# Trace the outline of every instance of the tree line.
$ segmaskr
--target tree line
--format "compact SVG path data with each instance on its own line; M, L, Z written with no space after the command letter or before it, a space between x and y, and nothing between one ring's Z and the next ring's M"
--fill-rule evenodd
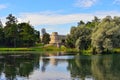
M101 53L108 52L115 48L120 48L120 17L115 16L115 17L112 18L111 16L106 16L105 18L101 19L99 19L99 18L95 16L93 20L86 23L82 21L78 22L78 25L76 26L72 26L70 32L71 33L67 35L66 42L66 46L72 48L77 48L79 50L83 50L92 49L93 53Z
M18 21L16 17L11 14L9 14L7 18L6 16L6 20L7 20L4 27L1 22L0 25L0 46L9 47L27 47L34 46L36 42L39 42L40 40L40 32L34 29L34 27L28 23L22 22L23 23L18 23Z

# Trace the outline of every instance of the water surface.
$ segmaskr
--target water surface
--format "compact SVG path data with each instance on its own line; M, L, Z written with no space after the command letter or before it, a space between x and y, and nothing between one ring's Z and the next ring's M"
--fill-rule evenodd
M24 54L1 54L0 57L0 80L120 80L120 56L119 54L101 55L85 56L77 54L75 55L65 55L60 53L58 54L52 54L46 53L39 55L41 54L30 53L26 53Z

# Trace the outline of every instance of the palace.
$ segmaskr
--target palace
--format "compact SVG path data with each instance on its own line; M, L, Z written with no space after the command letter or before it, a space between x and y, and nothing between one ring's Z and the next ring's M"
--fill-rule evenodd
M62 44L62 41L65 41L66 37L66 35L58 35L58 33L56 32L52 32L52 34L50 36L50 40L49 44L52 44L58 46Z

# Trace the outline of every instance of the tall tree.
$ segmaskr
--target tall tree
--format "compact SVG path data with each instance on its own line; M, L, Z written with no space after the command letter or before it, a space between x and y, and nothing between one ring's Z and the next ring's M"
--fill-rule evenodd
M6 17L7 20L6 25L17 24L17 22L18 22L16 17L11 14L9 14L8 17Z
M12 46L16 47L17 46L16 42L17 44L18 34L17 22L17 18L14 18L16 17L11 14L9 14L8 17L6 17L7 20L5 28L4 27L5 36L6 40L5 38L6 42L5 40L6 45L11 46L12 48Z
M48 44L50 40L50 35L47 33L46 32L43 36L42 41L44 44Z

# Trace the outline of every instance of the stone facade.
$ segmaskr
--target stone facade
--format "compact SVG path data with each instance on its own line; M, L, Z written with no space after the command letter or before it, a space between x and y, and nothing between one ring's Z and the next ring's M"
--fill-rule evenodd
M48 43L52 44L55 44L59 43L59 37L57 32L53 32L50 36L50 42Z
M50 44L60 45L62 40L63 38L65 41L66 37L65 35L58 35L58 33L57 32L53 32L50 36L50 40L51 39L49 43Z

